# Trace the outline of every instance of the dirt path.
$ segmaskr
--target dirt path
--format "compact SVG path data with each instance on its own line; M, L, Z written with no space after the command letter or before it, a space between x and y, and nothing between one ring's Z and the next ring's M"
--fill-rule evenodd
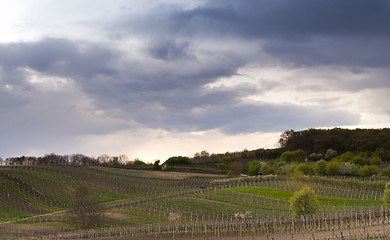
M386 239L385 236L390 237L390 224L383 225L366 227L353 228L342 230L336 230L311 232L290 234L282 234L255 236L230 236L232 237L226 236L222 237L212 236L200 236L190 237L192 236L184 237L178 236L150 237L130 237L132 236L115 237L115 239L120 240L169 240L173 239L182 240L322 240L357 239L366 239L370 236L372 237L376 237L375 239L380 239L378 236L381 236L381 239ZM93 238L102 240L113 239L112 237L105 237L103 238Z
M0 222L0 226L3 225L9 224L11 223L15 223L28 220L42 218L52 216L57 214L61 214L66 212L68 210L60 210L58 211L57 211L49 213L28 217L12 220L4 222Z

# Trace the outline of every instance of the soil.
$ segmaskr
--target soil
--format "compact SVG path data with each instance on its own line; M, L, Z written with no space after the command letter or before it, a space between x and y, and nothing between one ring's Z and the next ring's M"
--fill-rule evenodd
M106 214L105 212L105 217L117 220L122 220L131 218L131 215L124 214L120 213L107 212Z
M378 236L379 234L385 239L384 235L390 236L390 224L376 226L364 227L340 230L321 231L313 232L289 234L282 234L255 236L233 236L229 237L225 236L224 237L208 236L183 237L179 236L150 237L133 237L127 236L119 237L115 237L115 239L122 240L169 240L173 239L182 240L255 240L293 240L336 239L360 239L364 236ZM63 236L72 236L72 239L75 239L73 233L60 230L58 228L42 226L35 226L27 225L29 226L17 225L0 225L0 232L5 231L20 232L18 231L28 232L36 236L60 234ZM93 238L96 239L105 240L112 239L112 237L106 237L102 238ZM123 218L122 214L115 214L113 217Z
M378 236L379 233L385 240L385 235L390 237L390 223L385 225L356 228L348 230L338 230L310 232L306 233L285 234L281 234L257 236L237 236L227 237L205 236L185 237L175 236L157 237L131 237L127 236L121 237L115 237L115 239L122 240L170 240L174 239L181 240L314 240L319 239L317 240L327 239L331 240L342 239L362 239L362 236ZM112 239L108 237L106 238L94 238L103 240Z
M52 234L57 234L64 231L58 228L46 226L42 226L24 225L13 225L3 224L5 225L0 225L0 232L10 232L19 233L24 232L24 233L28 232L29 234L27 235L42 236Z

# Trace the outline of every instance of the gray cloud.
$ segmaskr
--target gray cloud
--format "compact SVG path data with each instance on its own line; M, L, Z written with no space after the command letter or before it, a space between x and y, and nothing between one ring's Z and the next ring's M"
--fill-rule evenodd
M247 104L242 102L242 98L260 91L256 86L243 84L233 87L204 88L206 84L211 83L221 77L227 77L235 75L238 68L248 63L241 57L229 51L223 54L208 54L205 62L201 62L196 58L184 57L180 66L173 67L171 61L153 62L143 62L139 60L130 60L121 63L121 67L112 67L113 62L121 60L121 55L109 48L86 42L75 42L63 39L45 39L38 42L0 45L0 65L10 73L27 67L48 75L72 78L77 86L89 97L97 110L103 110L112 117L129 123L133 121L148 127L180 131L196 131L218 129L231 134L255 131L281 131L293 125L297 127L355 123L357 118L353 118L347 113L342 114L329 110L318 115L323 116L341 116L337 117L319 118L313 114L313 109L298 106L262 105ZM100 123L92 124L90 128L85 125L89 118L80 119L71 117L74 113L83 116L77 111L70 110L68 105L60 103L68 101L53 101L50 107L42 108L28 121L21 121L19 125L24 125L28 128L32 128L32 123L43 117L49 120L49 125L45 120L37 130L45 128L47 132L62 130L69 133L92 133L117 129L125 126L102 127L103 130L98 130ZM47 97L35 94L26 78L29 76L21 74L18 78L18 86L26 86L24 91L31 92L36 102L47 102ZM62 127L62 122L67 122L66 127ZM65 115L60 114L63 109ZM53 109L58 109L52 113Z
M259 0L238 1L230 0L214 0L206 2L203 6L194 9L186 10L174 8L164 11L157 9L145 16L140 16L136 19L131 17L126 21L117 23L115 31L127 31L133 34L154 39L162 39L157 49L166 49L159 54L168 54L176 39L201 38L205 39L210 38L223 40L234 38L241 39L243 47L248 42L258 42L269 57L273 57L283 63L297 66L308 65L329 65L336 64L348 66L371 67L388 67L390 64L388 43L390 39L390 30L387 25L390 20L390 2L385 0L372 1L362 0L348 0L344 1L332 0L321 0L317 1L305 0L277 0L273 1ZM168 42L164 40L167 36L174 40ZM262 57L257 60L261 62L268 58ZM153 56L157 53L152 51Z
M189 46L188 42L179 42L173 39L172 39L167 38L162 40L153 42L150 47L149 50L150 54L154 57L158 59L170 61L168 60L175 60L179 59L180 60L186 58L192 57L194 56L190 56L187 52L187 49Z
M300 41L287 41L289 39L268 41L264 45L264 51L268 54L287 63L290 63L297 67L302 66L335 65L345 66L353 68L356 67L381 68L386 68L390 66L390 51L388 47L387 48L390 38L383 38L363 37L355 39L347 38L330 37L326 38L312 38L311 40L299 42Z
M367 36L365 35L377 36L390 35L390 30L387 28L385 23L389 21L390 3L385 0L374 1L360 0L347 0L343 1L331 0L321 0L317 1L303 0L297 0L293 1L285 0L266 1L250 0L246 1L222 0L213 0L201 7L175 14L174 19L176 24L191 24L206 27L204 31L228 32L243 35L246 37L258 37L271 36L279 38L287 38L297 37L297 39L301 39L306 36L328 36L332 35L347 36Z
M18 43L4 44L0 45L0 62L3 69L16 69L25 67L30 68L43 73L65 76L72 76L73 73L88 78L99 73L104 74L106 73L113 74L110 64L117 56L115 52L99 46L81 42L77 44L75 42L65 39L51 38L47 38L43 40L34 42Z

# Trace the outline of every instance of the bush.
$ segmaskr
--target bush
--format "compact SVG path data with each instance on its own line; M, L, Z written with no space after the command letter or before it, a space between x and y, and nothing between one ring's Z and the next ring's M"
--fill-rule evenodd
M306 154L303 150L299 149L298 150L292 151L287 151L282 154L280 158L282 160L286 162L302 162L306 159L307 155Z
M390 165L389 167L382 169L381 174L384 176L390 177Z
M261 165L260 161L251 161L249 164L248 174L252 176L255 175L259 174L261 166Z
M349 162L356 165L361 166L367 165L366 164L366 162L364 158L360 156L356 156L352 158L352 160L351 158Z
M294 173L302 173L304 175L309 175L313 174L314 171L312 167L305 163L303 163L299 164L294 170Z
M309 160L312 161L317 161L321 159L322 159L322 154L321 153L315 154L317 153L313 153L309 155Z
M262 175L267 175L276 174L277 170L278 169L274 166L273 161L270 161L265 164L262 164L259 172Z
M327 160L329 160L337 156L337 151L330 149L328 149L325 154L324 158Z
M326 174L329 175L338 175L340 174L339 169L339 165L336 161L332 161L328 163L327 162L326 169Z
M390 205L390 182L387 182L385 186L384 193L382 199L386 205Z
M353 176L358 175L359 171L359 166L356 165L349 162L346 162L339 165L339 171L341 175L348 176Z
M376 175L381 171L380 168L374 165L372 166L366 166L368 165L364 166L364 167L360 169L359 174L363 177L370 177Z
M316 197L315 196L314 192L310 187L306 186L299 190L301 191L296 192L290 200L290 211L292 211L293 215L296 216L311 214L317 212L320 206L318 201Z
M175 157L171 157L164 162L164 164L168 166L179 165L186 165L191 163L190 159L188 157L180 156L173 156Z
M342 154L337 157L336 160L340 163L346 162L350 162L355 156L356 155L351 152L346 152Z
M143 166L148 165L146 163L138 159L135 159L133 163L135 165L139 166Z
M378 166L383 164L383 162L381 158L377 156L373 156L372 158L371 156L369 163L370 161L370 165L374 165Z
M293 173L295 168L296 168L297 164L295 163L287 163L289 164L285 164L281 166L277 169L277 173L281 175L289 175Z
M327 162L323 159L315 163L314 168L315 173L319 175L324 175L326 174L326 170Z

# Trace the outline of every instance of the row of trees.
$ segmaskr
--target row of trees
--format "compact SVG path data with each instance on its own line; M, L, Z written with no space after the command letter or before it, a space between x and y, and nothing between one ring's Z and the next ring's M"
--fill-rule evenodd
M30 156L12 157L4 159L0 159L0 165L33 165L37 164L58 165L80 165L119 166L127 166L131 165L140 166L146 166L147 164L137 158L131 161L130 161L126 155L115 156L111 156L104 154L96 158L88 156L81 154L63 155L59 155L52 153L40 157Z
M354 153L363 152L372 152L379 148L390 149L390 128L376 129L356 129L352 130L350 129L335 128L331 129L309 129L302 131L287 130L280 136L279 144L283 151L291 151L301 149L308 153L324 153L328 149L333 149L340 153L344 153L349 151ZM383 160L388 162L390 160L390 156L386 156Z

